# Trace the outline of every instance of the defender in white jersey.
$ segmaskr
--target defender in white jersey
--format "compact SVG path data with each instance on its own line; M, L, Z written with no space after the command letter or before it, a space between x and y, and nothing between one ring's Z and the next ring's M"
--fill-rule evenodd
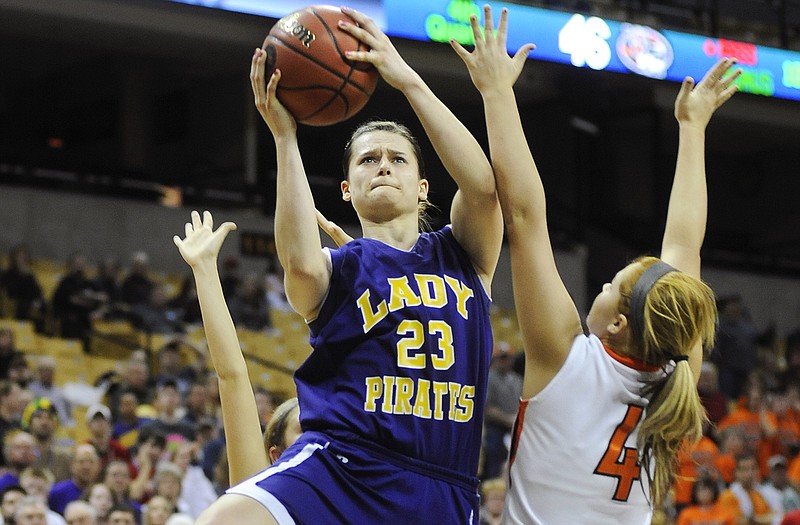
M506 51L507 12L504 8L495 34L490 7L484 7L484 28L472 16L475 50L470 53L453 41L484 101L491 156L511 251L513 286L526 355L523 395L510 458L510 483L504 522L517 524L610 523L643 524L650 522L651 504L659 504L670 487L677 450L685 439L699 439L704 415L696 389L704 346L713 342L716 312L713 292L700 281L700 249L705 233L707 207L704 159L704 130L715 109L729 99L737 89L734 82L740 71L730 72L734 60L719 60L696 87L690 77L684 81L674 107L680 130L678 157L660 258L643 257L623 268L595 299L587 320L590 336L584 336L578 312L558 273L548 235L543 187L525 137L512 88L533 45L527 43L511 58Z

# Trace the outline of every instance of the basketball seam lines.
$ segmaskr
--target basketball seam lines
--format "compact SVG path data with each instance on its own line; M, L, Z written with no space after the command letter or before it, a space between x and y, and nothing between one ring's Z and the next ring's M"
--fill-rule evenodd
M343 80L347 79L339 73L313 57L309 56L293 45L285 40L274 35L269 35L268 38L273 38L279 41L283 45L292 51L302 56L313 63L319 66L330 73ZM361 85L355 82L350 82L350 84L360 91L368 96L372 95ZM352 72L352 65L350 69Z

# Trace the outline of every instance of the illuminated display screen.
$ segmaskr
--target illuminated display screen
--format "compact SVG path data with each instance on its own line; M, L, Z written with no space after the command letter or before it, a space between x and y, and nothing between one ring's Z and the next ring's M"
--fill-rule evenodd
M510 53L529 41L538 47L531 54L531 58L593 69L634 74L680 82L688 75L698 80L721 56L735 57L744 72L737 81L742 91L767 96L800 100L800 53L729 40L712 38L608 20L602 18L492 1L450 0L350 0L347 4L368 14L390 35L425 41L447 42L451 36L463 44L471 44L473 39L468 17L474 12L481 18L483 3L489 3L497 17L502 7L508 7L510 16L508 46ZM250 13L279 18L295 10L314 3L303 0L172 0L186 3Z
M722 56L735 57L744 72L737 81L742 91L761 95L800 100L800 53L729 40L711 38L613 21L600 18L497 2L488 2L497 16L501 7L509 8L508 48L511 53L529 41L537 45L530 58L568 64L600 70L637 74L653 78L680 82L687 76L699 79ZM464 0L383 0L389 34L408 38L446 42L452 37L465 45L473 42L468 16L474 13L481 17L481 3Z

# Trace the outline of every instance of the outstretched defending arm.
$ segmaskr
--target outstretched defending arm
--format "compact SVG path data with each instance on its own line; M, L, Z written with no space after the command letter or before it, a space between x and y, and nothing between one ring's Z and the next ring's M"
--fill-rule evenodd
M674 179L669 204L665 231L662 243L661 259L693 277L700 278L700 250L705 236L707 215L707 198L705 160L705 130L715 110L727 101L738 90L734 82L741 72L740 68L727 75L735 61L726 57L712 67L696 87L691 77L685 78L675 102L675 116L679 124L679 146Z
M176 235L173 239L183 258L190 266L194 275L209 350L214 368L218 375L220 398L223 414L223 425L226 438L230 483L235 484L259 472L269 465L264 445L253 391L234 325L223 294L217 266L217 257L221 246L228 233L237 227L228 221L214 231L212 215L207 210L201 219L198 212L192 211L192 221L186 224L184 240Z
M523 396L530 397L546 386L564 363L573 339L582 331L577 310L558 273L547 229L544 188L523 131L513 88L533 44L525 45L511 58L506 51L507 9L502 11L498 28L495 35L490 6L484 6L485 26L481 29L475 16L471 20L476 43L474 52L469 53L455 41L450 42L468 67L472 79L483 98L492 161L502 210L511 250L512 276L516 309L519 318L527 360Z
M738 90L734 82L741 72L739 68L728 74L736 61L726 58L716 63L696 87L691 76L684 80L675 103L675 116L679 124L679 145L674 179L669 202L667 218L661 252L661 259L687 274L700 279L700 252L706 232L707 210L707 195L705 161L705 130L715 110L727 101ZM699 379L702 357L702 346L698 342L690 353L690 364L695 380Z

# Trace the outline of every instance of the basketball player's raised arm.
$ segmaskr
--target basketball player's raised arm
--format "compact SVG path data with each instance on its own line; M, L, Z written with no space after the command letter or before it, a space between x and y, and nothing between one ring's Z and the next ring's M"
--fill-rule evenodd
M707 216L707 195L705 161L705 130L715 110L728 100L738 90L734 82L741 72L740 68L726 76L735 61L726 58L721 60L708 71L697 87L689 76L684 81L675 102L675 116L679 124L679 145L674 179L669 202L667 217L661 252L661 259L682 271L699 279L701 266L700 253L705 235ZM699 378L702 362L702 345L698 342L689 354L689 362L696 382Z
M367 15L344 7L343 12L355 20L359 25L343 23L340 27L363 42L371 50L351 53L347 58L372 63L387 83L402 92L411 105L445 168L459 187L451 208L451 219L453 234L467 251L488 289L497 263L502 239L502 220L491 166L481 146L469 131L435 95L416 72L404 61L386 34Z
M307 180L298 145L295 120L276 98L276 91L280 78L280 72L276 71L265 86L265 64L266 52L257 48L252 60L250 77L256 106L272 133L275 141L277 156L277 179L275 221L275 238L277 254L285 273L285 285L287 298L294 309L306 319L314 318L327 290L330 278L329 260L323 252L317 223L316 210L311 190Z
M183 258L191 268L194 276L209 352L218 378L229 469L229 481L233 485L259 472L269 465L262 437L258 414L252 387L235 328L225 301L219 276L217 262L219 250L228 233L237 227L228 221L214 231L212 215L206 210L201 218L198 212L192 211L191 222L186 224L184 240L176 235L173 239Z
M527 359L523 397L532 396L543 388L562 366L573 340L582 330L577 310L563 283L557 270L547 228L544 188L525 136L517 107L513 87L533 46L526 44L511 58L506 50L507 10L502 11L497 33L493 31L492 12L487 5L484 13L486 25L482 29L474 15L471 20L476 43L472 54L455 42L450 42L468 67L473 82L483 97L490 150L503 215L510 244L514 295Z
M700 250L705 236L707 215L707 196L705 162L705 130L714 112L736 92L735 80L742 71L738 69L726 77L735 61L726 58L719 61L708 72L696 87L692 78L686 77L676 98L674 114L679 124L679 145L674 179L670 197L666 225L662 244L661 259L695 278L700 278Z

